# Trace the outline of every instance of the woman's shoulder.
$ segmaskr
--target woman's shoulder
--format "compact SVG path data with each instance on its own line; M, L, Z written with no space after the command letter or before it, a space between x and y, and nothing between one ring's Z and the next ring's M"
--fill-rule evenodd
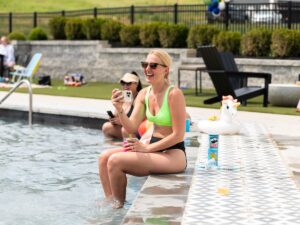
M145 87L141 90L140 90L137 96L137 98L138 98L143 100L145 97L147 93L148 87Z
M144 87L142 90L141 89L139 93L143 94L141 95L146 95L146 94L148 91L150 86L146 86L148 87Z
M172 85L171 85L169 93L169 96L168 97L172 99L174 98L175 99L179 97L183 96L182 90L176 86Z
M169 93L174 95L175 93L175 95L178 94L182 94L182 90L176 86L172 85L168 86L170 87L170 89Z

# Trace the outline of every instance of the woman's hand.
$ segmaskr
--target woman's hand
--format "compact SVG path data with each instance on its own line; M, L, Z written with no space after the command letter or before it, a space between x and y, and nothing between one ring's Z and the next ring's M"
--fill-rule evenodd
M123 146L124 151L131 152L144 152L144 153L148 152L147 149L147 145L143 143L136 138L127 138L126 141Z
M113 104L117 111L117 112L121 112L122 110L123 105L124 101L124 99L122 91L118 89L113 89L112 94L111 101L112 99L112 104Z
M113 117L115 118L109 118L109 121L114 125L121 125L120 121L118 117Z

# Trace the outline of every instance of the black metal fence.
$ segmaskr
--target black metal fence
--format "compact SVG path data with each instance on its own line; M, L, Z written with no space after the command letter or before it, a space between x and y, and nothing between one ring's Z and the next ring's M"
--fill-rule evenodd
M207 9L207 5L177 5L136 6L113 8L98 8L83 10L70 11L48 12L18 13L0 13L0 34L7 34L13 31L20 31L27 35L33 27L41 27L49 34L48 22L53 16L64 16L69 18L73 17L88 18L108 18L117 20L125 24L137 24L158 21L178 24L179 23L184 24L190 27L197 24L205 24L209 23L214 24L225 30L238 31L243 33L255 27L264 27L268 29L286 28L293 29L300 29L300 2L278 2L280 3L248 4L243 4L227 3L225 11L221 11L220 16L213 16Z

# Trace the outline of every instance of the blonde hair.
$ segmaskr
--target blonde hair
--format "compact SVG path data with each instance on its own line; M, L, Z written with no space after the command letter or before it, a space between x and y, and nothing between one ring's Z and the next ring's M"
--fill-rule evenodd
M170 67L172 63L172 59L170 55L164 50L160 49L153 49L155 50L151 50L148 55L154 55L160 59L163 65L167 66L169 68L171 68ZM169 69L168 72L168 73L164 75L166 75L165 79L169 82Z
M4 42L9 43L10 41L8 37L6 36L2 36L1 38L1 42Z
M162 62L162 64L168 67L170 67L172 63L172 59L170 55L165 51L161 49L153 49L155 50L151 50L148 55L151 55L152 54L159 58Z

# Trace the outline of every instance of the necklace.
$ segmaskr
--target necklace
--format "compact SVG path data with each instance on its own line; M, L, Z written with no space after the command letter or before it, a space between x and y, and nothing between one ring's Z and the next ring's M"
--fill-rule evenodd
M159 91L155 93L153 90L153 86L152 89L152 95L153 103L154 103L158 104L160 96L161 96L165 87L165 81Z

